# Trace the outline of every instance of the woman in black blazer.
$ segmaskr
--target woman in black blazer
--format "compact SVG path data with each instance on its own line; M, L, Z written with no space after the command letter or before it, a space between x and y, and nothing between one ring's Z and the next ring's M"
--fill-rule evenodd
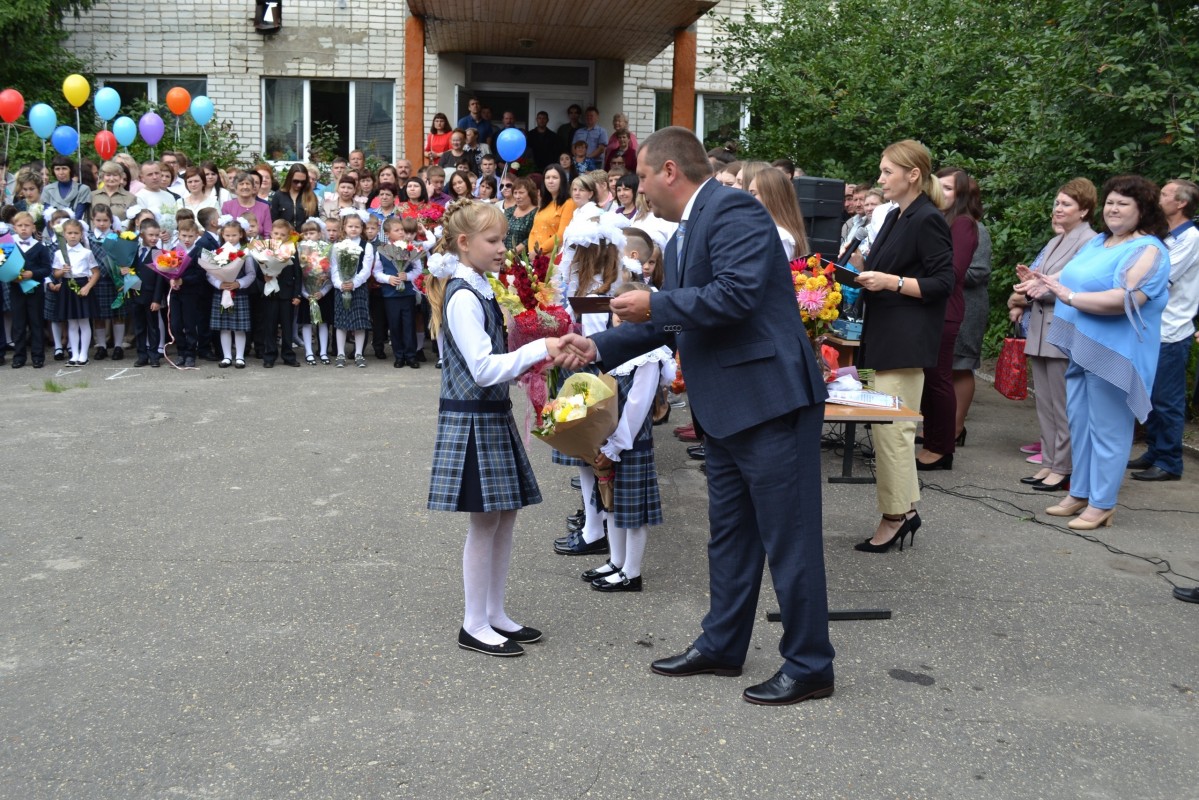
M875 389L898 397L908 408L919 408L924 380L924 368L936 365L947 303L954 286L950 230L940 209L941 189L932 172L929 150L912 139L891 144L882 154L879 181L886 200L896 204L885 220L857 282L866 290L859 366L875 370ZM873 536L854 547L863 552L885 552L909 535L913 536L921 521L913 505L920 499L915 457L915 423L897 423L874 427L878 503L882 518Z

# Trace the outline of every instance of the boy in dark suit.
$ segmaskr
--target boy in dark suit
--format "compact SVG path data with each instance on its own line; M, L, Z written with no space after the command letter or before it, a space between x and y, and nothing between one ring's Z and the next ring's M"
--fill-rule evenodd
M159 249L160 226L156 220L149 218L142 221L139 231L141 240L137 256L132 267L143 282L139 292L130 296L134 328L134 337L138 355L134 367L150 366L156 368L160 366L159 343L159 331L157 323L157 315L161 308L167 285L167 280L147 266L157 256Z
M50 250L36 238L36 223L28 212L19 212L13 218L13 224L16 234L16 245L21 251L25 260L25 268L19 276L19 280L36 280L38 285L31 293L24 293L17 281L10 286L10 297L14 351L11 368L17 369L25 366L27 346L31 353L33 368L43 368L45 357L43 336L44 316L44 281L51 276L53 260Z

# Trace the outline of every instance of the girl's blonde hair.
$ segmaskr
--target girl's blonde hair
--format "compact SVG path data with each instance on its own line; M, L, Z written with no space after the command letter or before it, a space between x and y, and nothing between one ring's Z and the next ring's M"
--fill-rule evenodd
M443 235L434 252L458 254L458 237L464 235L468 237L481 233L493 227L506 228L506 218L502 210L496 205L479 202L465 197L448 204L441 220L443 228ZM449 280L430 277L425 282L425 293L430 305L429 327L431 336L436 339L443 324L444 312L444 289Z
M772 169L759 171L753 182L760 200L772 218L776 225L789 232L795 241L795 256L803 256L809 252L805 225L794 188L789 180L777 169Z
M881 154L905 172L914 169L919 170L918 187L940 209L944 204L944 196L938 180L932 172L931 154L923 144L915 140L907 139L891 144Z

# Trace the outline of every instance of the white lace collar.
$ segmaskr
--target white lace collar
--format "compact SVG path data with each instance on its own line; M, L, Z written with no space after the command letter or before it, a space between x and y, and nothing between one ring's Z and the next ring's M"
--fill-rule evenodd
M481 295L487 299L494 299L494 292L488 280L473 269L465 265L460 264L454 273L453 277L461 279L466 282Z
M648 363L655 362L661 363L672 361L673 355L668 347L663 346L627 361L610 371L609 374L616 376L623 376L631 374L635 369Z

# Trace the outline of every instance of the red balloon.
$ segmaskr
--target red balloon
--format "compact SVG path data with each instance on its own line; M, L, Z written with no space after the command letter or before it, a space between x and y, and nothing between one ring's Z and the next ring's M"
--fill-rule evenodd
M19 118L24 111L25 102L23 97L19 91L10 88L0 92L0 117L5 123L12 124Z
M105 161L111 160L115 155L117 151L118 143L114 134L110 131L101 131L96 134L94 144L95 149L100 158Z

